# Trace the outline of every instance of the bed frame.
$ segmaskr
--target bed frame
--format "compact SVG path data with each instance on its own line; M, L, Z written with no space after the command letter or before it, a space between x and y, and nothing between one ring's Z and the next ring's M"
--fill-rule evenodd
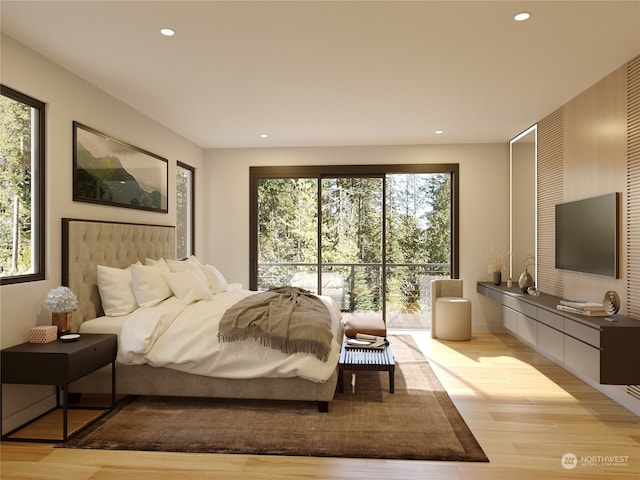
M78 307L72 318L72 331L77 331L82 322L103 315L97 284L96 265L124 268L139 260L143 262L147 258L175 258L175 228L170 226L107 222L64 218L62 222L62 284L71 288L78 297ZM175 396L310 401L318 402L320 412L328 412L328 402L334 398L338 376L337 369L327 382L319 383L297 378L225 379L190 374L175 370L144 365L135 366L118 364L116 368L116 394ZM106 367L75 382L70 387L70 391L80 393L111 393L111 376L110 367Z

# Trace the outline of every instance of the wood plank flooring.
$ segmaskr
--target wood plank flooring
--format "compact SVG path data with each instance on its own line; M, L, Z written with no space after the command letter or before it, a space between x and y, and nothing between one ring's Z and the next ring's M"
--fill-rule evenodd
M0 448L0 477L4 480L27 479L122 480L153 479L243 479L282 480L413 479L507 480L640 478L640 418L549 361L507 334L477 333L471 342L434 342L425 331L414 332L414 336L474 434L490 459L489 463L429 462L298 457L227 455L57 449L48 444L34 444L3 442ZM565 454L575 454L575 469L566 469L560 461Z

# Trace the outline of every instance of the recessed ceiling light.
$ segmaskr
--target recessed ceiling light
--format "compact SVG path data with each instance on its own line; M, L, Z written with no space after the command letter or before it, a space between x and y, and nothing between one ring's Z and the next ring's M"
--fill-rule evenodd
M527 12L523 12L516 14L514 17L515 20L519 22L524 21L530 18L530 14Z
M260 137L263 138L267 138L270 136L267 134L261 134Z
M162 35L170 37L175 35L175 31L173 29L167 28L163 28L159 31Z
M442 130L437 130L436 129L435 134L439 135L444 133L444 131Z

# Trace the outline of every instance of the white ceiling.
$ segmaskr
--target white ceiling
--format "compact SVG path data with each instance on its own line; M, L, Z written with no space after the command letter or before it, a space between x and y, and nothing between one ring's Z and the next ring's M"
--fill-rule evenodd
M550 113L640 53L640 1L468 1L349 1L226 1L0 1L2 31L202 147L207 148L242 147L374 145L505 142ZM529 21L518 23L512 17L521 10L531 12ZM163 27L175 28L175 37L162 37L158 31Z

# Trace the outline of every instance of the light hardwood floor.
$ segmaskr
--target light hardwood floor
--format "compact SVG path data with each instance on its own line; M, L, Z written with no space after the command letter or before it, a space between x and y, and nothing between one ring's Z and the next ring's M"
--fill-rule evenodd
M507 480L640 478L640 418L549 361L507 334L478 333L470 342L433 342L426 332L415 332L414 336L489 458L490 463L433 462L294 457L197 454L58 449L47 444L1 443L0 478L5 479L128 479L226 479L316 479L333 480L356 479L468 479ZM560 462L564 454L576 455L577 465L574 469L565 469ZM609 456L619 463L609 465Z

